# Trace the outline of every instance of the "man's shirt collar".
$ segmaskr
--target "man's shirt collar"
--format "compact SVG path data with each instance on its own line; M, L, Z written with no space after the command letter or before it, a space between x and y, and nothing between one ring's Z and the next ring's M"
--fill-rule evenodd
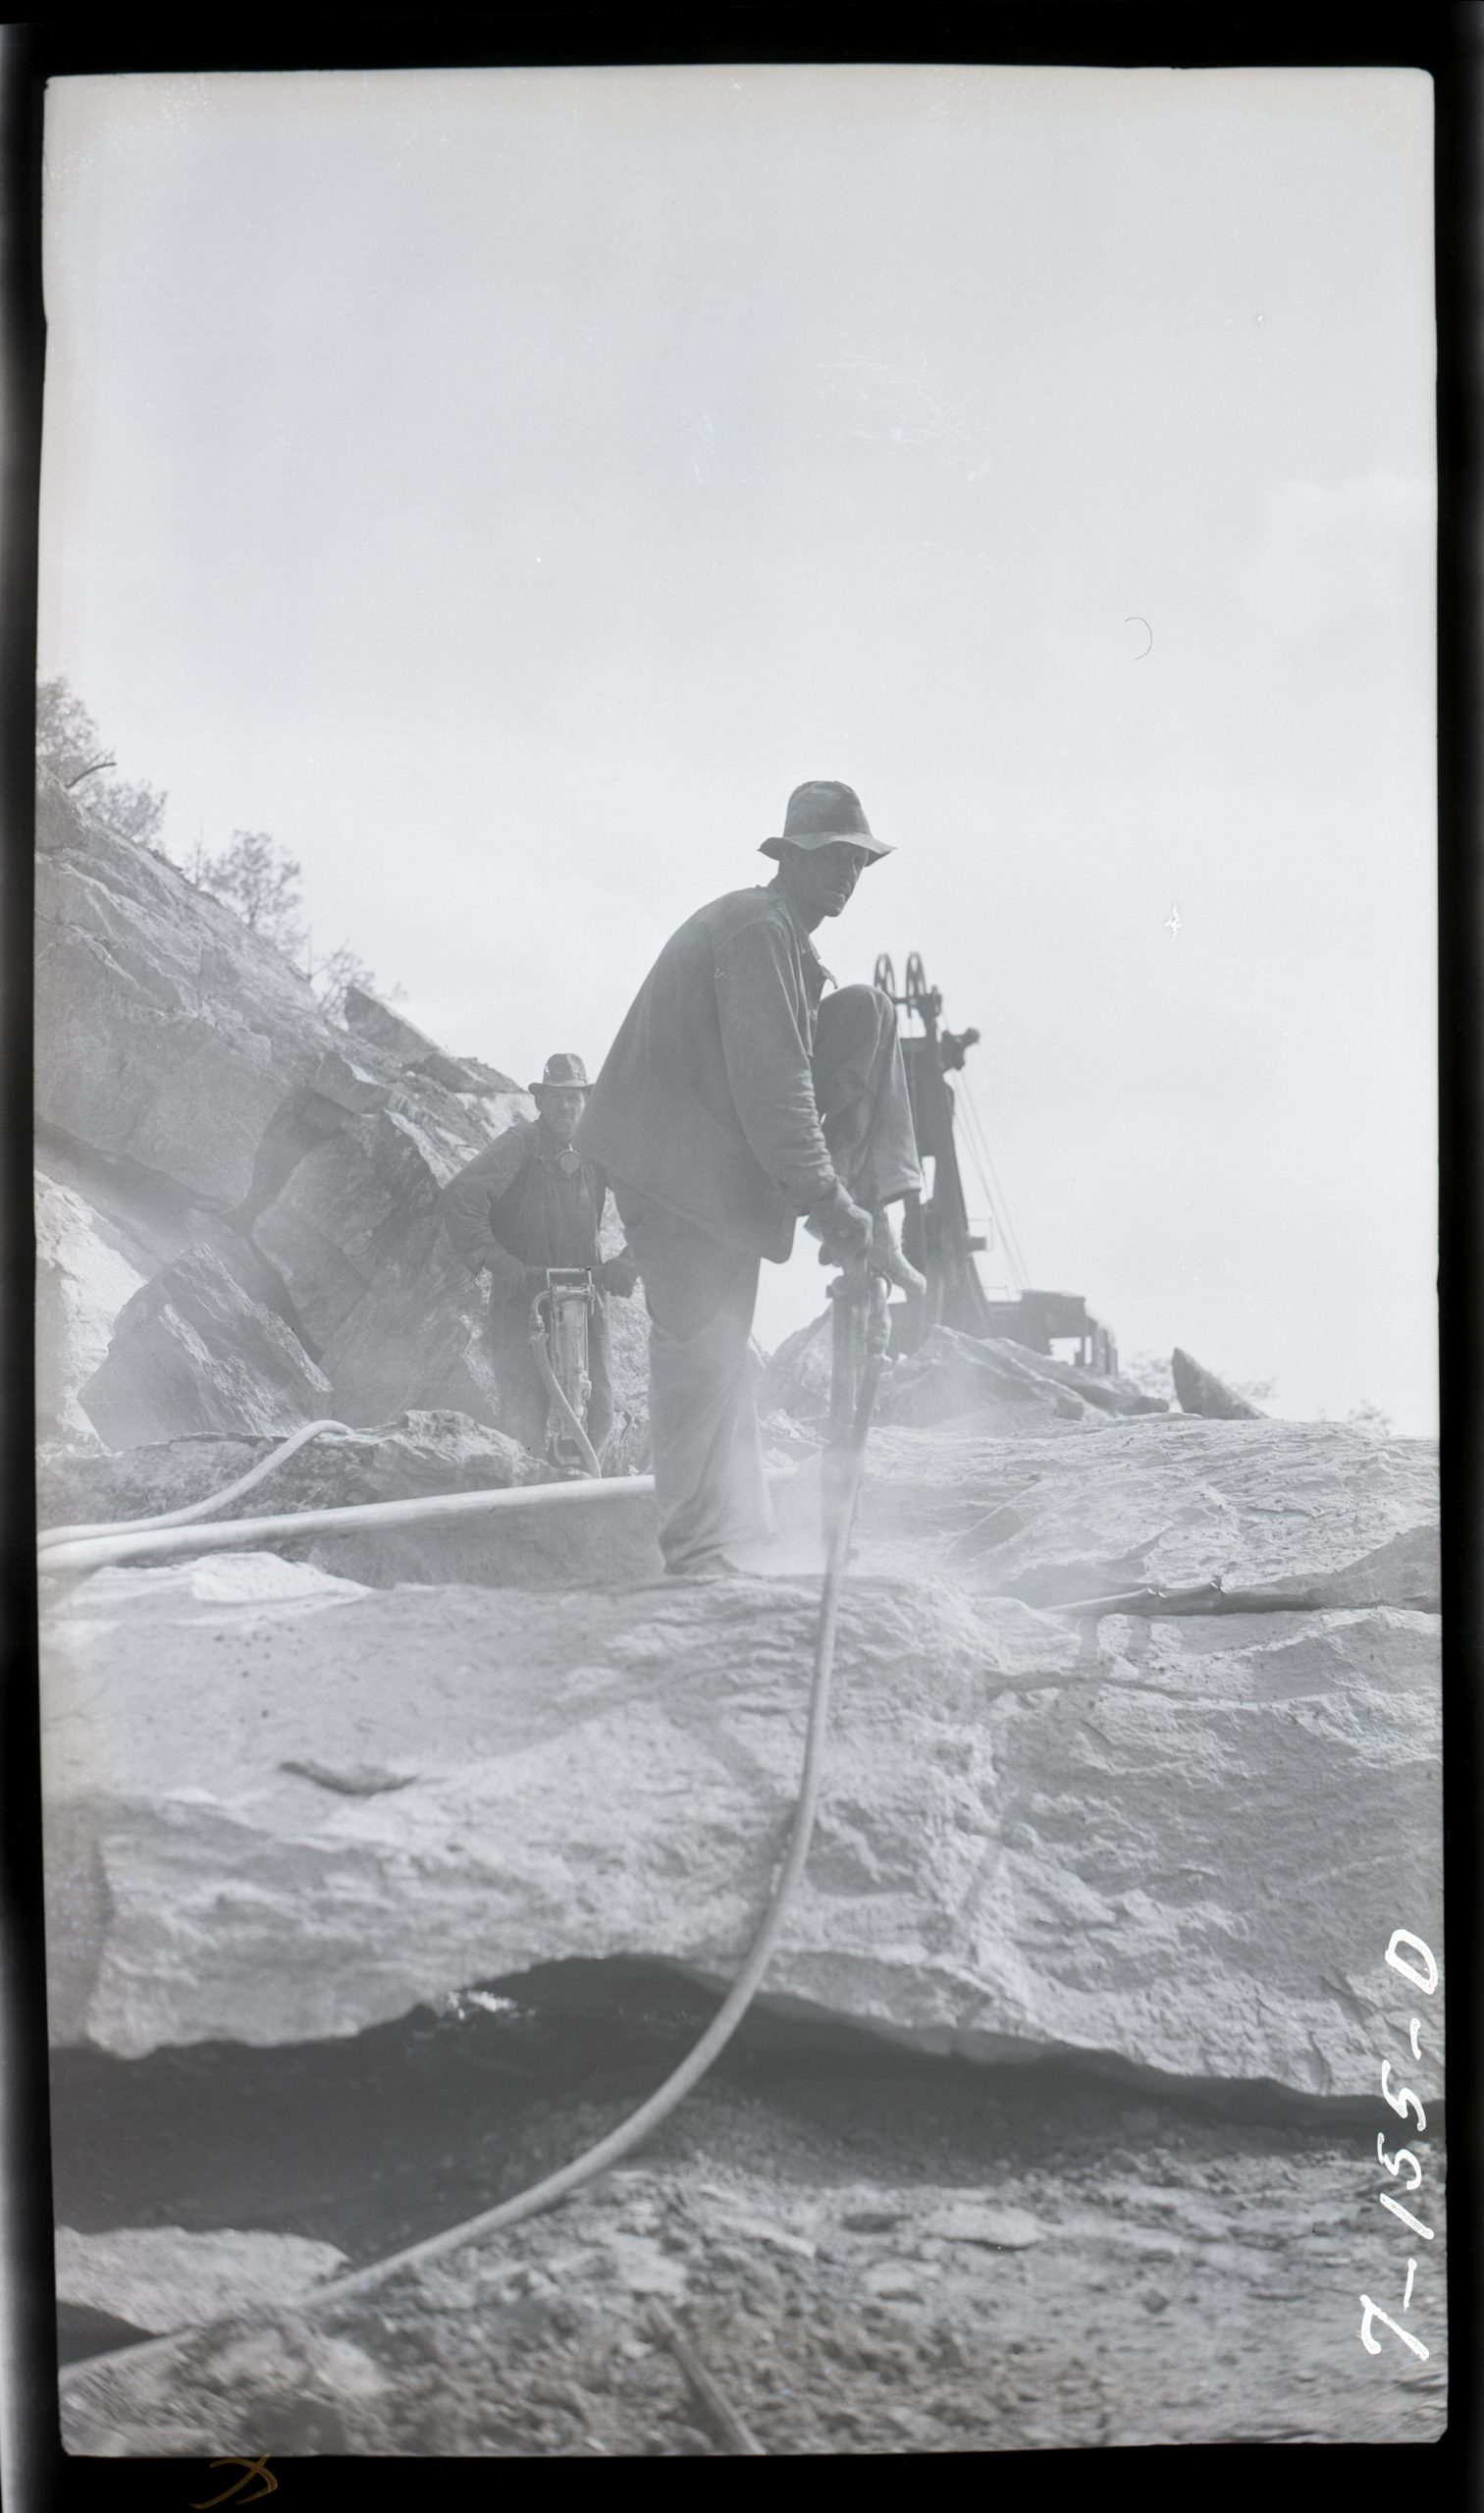
M550 1168L554 1168L566 1175L572 1175L572 1162L563 1163L563 1154L569 1151L574 1153L578 1166L582 1161L582 1155L576 1152L575 1146L561 1144L538 1118L535 1123L537 1156Z
M812 963L819 974L821 991L825 984L834 986L838 983L821 959L812 936L801 920L783 888L780 877L775 876L765 887L767 891L777 895L783 905L793 931L798 939L807 963Z

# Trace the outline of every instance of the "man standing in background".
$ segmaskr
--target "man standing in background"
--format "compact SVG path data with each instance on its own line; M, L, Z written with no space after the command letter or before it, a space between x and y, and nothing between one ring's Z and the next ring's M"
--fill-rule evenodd
M650 1318L650 1409L661 1547L669 1573L709 1577L735 1569L727 1550L773 1534L757 1421L751 1338L761 1260L787 1261L799 1216L834 1264L865 1255L903 1289L923 1288L894 1242L884 1208L922 1186L893 1004L873 987L850 986L821 1001L829 979L809 937L822 921L842 913L866 866L893 850L874 840L856 793L840 782L813 780L790 796L783 833L761 846L780 867L772 882L732 892L696 912L662 949L612 1044L578 1129L580 1148L606 1167L643 1282Z
M598 1292L589 1319L587 1434L600 1458L613 1420L606 1294L632 1295L638 1271L627 1250L605 1263L598 1245L609 1188L604 1172L572 1146L589 1088L581 1057L555 1053L530 1091L539 1110L535 1121L517 1121L468 1163L444 1191L443 1213L448 1238L472 1273L487 1271L491 1279L491 1339L500 1398L500 1426L539 1457L546 1454L550 1398L529 1345L532 1302L546 1287L547 1268L580 1268L592 1273Z

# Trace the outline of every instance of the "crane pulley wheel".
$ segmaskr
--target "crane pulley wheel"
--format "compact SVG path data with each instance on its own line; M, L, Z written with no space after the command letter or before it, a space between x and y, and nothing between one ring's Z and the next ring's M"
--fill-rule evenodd
M896 1001L896 986L893 964L889 955L882 953L875 961L873 978L873 987Z

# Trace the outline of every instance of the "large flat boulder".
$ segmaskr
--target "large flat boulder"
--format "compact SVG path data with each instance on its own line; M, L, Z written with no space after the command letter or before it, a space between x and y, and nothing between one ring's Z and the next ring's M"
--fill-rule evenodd
M59 2225L55 2237L57 2302L105 2314L141 2331L163 2333L235 2312L281 2308L348 2266L344 2254L328 2243L275 2232L231 2229L197 2232L169 2223L89 2233Z
M373 1594L260 1555L96 1574L46 1618L44 1676L51 2030L125 2055L210 2038L271 2044L351 2033L450 1990L577 1954L658 1957L718 1982L733 1975L764 1907L798 1786L818 1585L788 1578L566 1591L405 1588ZM858 1571L845 1595L825 1789L807 1873L768 1979L772 1999L972 2059L1072 2051L1185 2079L1268 2080L1310 2095L1371 2094L1387 1941L1402 1921L1441 1949L1437 1618L1394 1602L1291 1614L1088 1622L959 1588L930 1567L915 1576Z
M1147 1586L1182 1589L1219 1577L1230 1590L1283 1597L1301 1591L1310 1604L1391 1603L1434 1611L1440 1603L1437 1444L1419 1439L1379 1440L1347 1425L1276 1421L1216 1421L1174 1415L1102 1420L1094 1436L1006 1437L980 1430L971 1418L924 1432L885 1425L871 1435L861 1506L861 1542L882 1566L922 1569L931 1563L972 1591L1015 1596L1038 1606L1121 1594ZM805 1519L814 1505L807 1469L791 1507Z
M282 1434L332 1412L330 1384L284 1319L248 1296L211 1249L190 1250L132 1294L118 1315L104 1360L79 1391L78 1405L107 1444L115 1449L197 1433Z

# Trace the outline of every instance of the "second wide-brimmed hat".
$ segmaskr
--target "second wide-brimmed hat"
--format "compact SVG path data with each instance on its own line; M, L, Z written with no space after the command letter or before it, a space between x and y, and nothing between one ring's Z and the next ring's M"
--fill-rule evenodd
M784 843L811 850L835 842L850 843L877 858L895 850L874 838L857 794L846 784L832 780L812 780L798 786L789 797L783 833L763 840L759 851L775 859Z
M577 1089L587 1091L591 1088L582 1058L574 1054L556 1053L548 1058L542 1080L529 1086L532 1096L545 1090Z

